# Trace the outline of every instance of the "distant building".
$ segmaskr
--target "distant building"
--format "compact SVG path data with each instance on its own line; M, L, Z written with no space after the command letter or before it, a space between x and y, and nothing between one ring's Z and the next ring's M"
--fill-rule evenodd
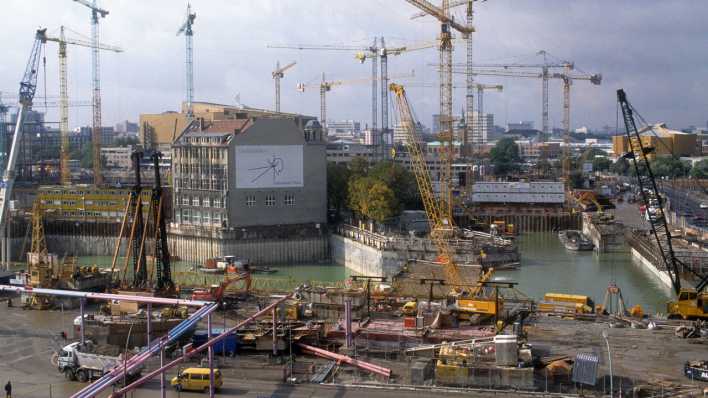
M574 133L579 134L588 134L589 132L589 131L588 127L582 126L584 127L576 128L574 131Z
M361 123L357 121L351 120L344 120L342 121L333 121L327 122L327 129L329 135L336 134L346 134L354 136L358 136L361 132Z
M481 121L477 112L473 112L473 116L471 121L468 120L467 123L472 125L471 137L467 138L472 141L469 143L479 144L483 144L487 142L489 138L491 132L494 126L494 114L484 113L482 114Z
M648 155L651 157L669 155L676 157L689 157L696 156L701 154L701 146L698 141L698 135L668 129L665 124L656 124L652 126L646 127L639 132L643 146L655 148L653 152ZM621 156L630 151L626 135L618 135L612 137L612 147L613 151L616 156Z
M128 170L132 169L132 164L131 155L133 151L133 146L126 146L124 147L101 147L101 156L104 168L115 169Z
M523 158L528 160L541 158L552 159L560 158L561 152L561 146L559 142L536 142L532 140L518 140L515 141L519 148L519 155Z
M478 182L473 184L472 189L472 202L475 204L499 205L500 204L523 204L562 205L565 201L565 194L563 182Z
M408 142L408 133L403 127L400 123L395 123L393 130L393 136L394 144L400 143L404 144ZM415 128L415 133L418 141L422 141L423 137L425 133L425 127L419 122L417 122Z
M113 145L114 140L116 133L114 127L106 126L101 128L101 146L108 146ZM89 126L85 126L80 128L80 133L85 134L92 135L93 128Z
M327 161L340 164L347 164L355 158L360 157L365 159L371 162L375 160L375 148L373 145L369 145L339 141L340 142L334 142L328 143L326 148L327 154Z
M507 131L520 130L533 130L534 128L534 122L532 121L521 121L519 122L512 122L507 124Z
M115 131L118 133L137 133L139 129L139 127L138 123L134 123L126 120L118 123L115 126Z

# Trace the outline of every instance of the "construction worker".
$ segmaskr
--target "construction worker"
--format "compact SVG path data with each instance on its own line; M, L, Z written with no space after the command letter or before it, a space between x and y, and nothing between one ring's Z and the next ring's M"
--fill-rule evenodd
M6 398L11 398L12 390L12 386L10 381L8 379L8 381L5 386L6 396Z

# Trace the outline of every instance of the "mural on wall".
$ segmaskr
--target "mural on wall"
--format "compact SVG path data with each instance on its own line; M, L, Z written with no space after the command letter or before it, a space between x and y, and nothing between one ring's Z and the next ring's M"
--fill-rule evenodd
M303 187L303 147L299 145L245 145L235 147L236 188L284 188Z

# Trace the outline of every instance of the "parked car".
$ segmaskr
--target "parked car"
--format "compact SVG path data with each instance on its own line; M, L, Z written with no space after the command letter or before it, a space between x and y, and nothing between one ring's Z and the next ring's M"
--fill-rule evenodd
M187 390L209 392L210 376L210 368L186 368L179 372L171 381L171 385L178 391ZM222 374L219 369L214 369L214 388L219 389L223 384Z

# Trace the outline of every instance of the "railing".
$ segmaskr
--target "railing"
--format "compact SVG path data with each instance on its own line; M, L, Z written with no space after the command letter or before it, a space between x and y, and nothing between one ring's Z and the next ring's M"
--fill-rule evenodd
M388 237L358 228L354 226L345 224L339 224L335 232L339 235L352 239L378 249L382 250L391 248L391 242L393 238Z

